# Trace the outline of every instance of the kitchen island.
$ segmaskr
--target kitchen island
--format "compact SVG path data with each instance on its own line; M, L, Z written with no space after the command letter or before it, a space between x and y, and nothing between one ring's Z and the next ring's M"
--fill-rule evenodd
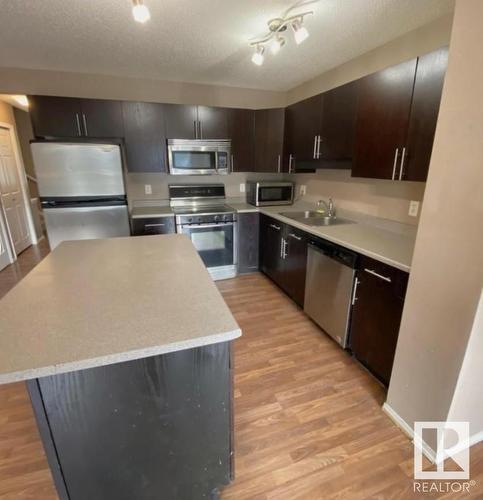
M0 384L26 379L40 432L60 499L95 499L208 498L232 478L232 416L231 341L240 336L241 332L189 239L179 235L63 242L0 301Z

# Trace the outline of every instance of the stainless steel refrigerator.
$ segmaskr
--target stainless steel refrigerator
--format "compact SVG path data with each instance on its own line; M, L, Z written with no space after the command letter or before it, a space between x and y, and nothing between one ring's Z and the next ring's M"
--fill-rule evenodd
M48 238L52 249L65 240L76 240L128 236L130 232L128 209L123 174L121 149L119 145L84 143L68 143L31 141L31 147L41 203L45 220Z

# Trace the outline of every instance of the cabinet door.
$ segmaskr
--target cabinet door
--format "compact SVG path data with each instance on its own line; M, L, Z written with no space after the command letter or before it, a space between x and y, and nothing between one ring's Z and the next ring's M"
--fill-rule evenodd
M403 147L406 140L417 60L414 59L370 75L359 80L358 100L352 176L371 178L391 179L395 177Z
M120 101L96 99L81 99L82 123L83 132L85 136L95 138L118 138L123 137L124 133L121 104Z
M256 212L252 213L241 213L237 214L238 265L238 273L242 274L257 271L259 264L259 235L260 231L259 226L259 214Z
M287 154L292 154L297 162L306 161L315 159L316 147L316 136L321 135L322 113L323 98L321 93L317 95L304 100L287 107L285 117L286 121L285 132L285 136L286 146L285 150Z
M229 138L229 109L218 107L198 106L199 138L204 139L225 139Z
M361 258L361 267L357 273L357 279L356 300L352 310L351 331L351 348L356 358L372 371L385 385L389 384L404 303L408 274L367 258Z
M258 172L282 172L283 148L284 122L284 117L285 113L284 108L274 108L255 111L255 170Z
M255 170L255 111L246 109L231 109L229 116L229 133L228 137L231 138L232 156L232 168L234 172L249 172Z
M320 133L320 145L318 149L318 156L321 166L339 166L338 163L345 162L349 164L344 167L350 168L353 154L355 125L357 102L357 82L352 82L333 89L323 94L323 102L322 123Z
M81 127L81 110L80 99L74 98L55 97L45 96L29 96L29 111L35 136L38 137L78 137L83 135Z
M164 116L164 109L163 104L138 102L132 102L124 101L122 105L124 128L125 145L128 171L133 172L166 172L166 140Z
M284 230L284 224L272 218L261 214L260 217L260 266L262 271L266 274L276 283L281 286L283 278L283 260L281 256L282 246L282 238Z
M283 281L282 286L286 292L299 306L303 307L304 303L306 270L307 264L307 237L306 233L289 225L285 225L285 231L284 238L286 242L285 247L285 252L283 274Z
M448 57L448 48L443 48L420 57L418 59L407 142L406 160L402 167L400 176L402 180L425 181L427 177L436 127Z
M165 117L165 121L166 137L169 139L192 139L197 138L198 119L197 116L197 107L189 105L166 104L164 105Z

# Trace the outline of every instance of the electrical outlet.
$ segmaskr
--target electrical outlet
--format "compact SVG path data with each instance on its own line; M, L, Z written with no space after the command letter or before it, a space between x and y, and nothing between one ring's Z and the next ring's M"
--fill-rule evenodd
M420 202L419 201L415 201L411 200L409 206L409 210L408 212L409 216L417 217L419 210L419 206Z
M245 191L245 183L240 183L239 187L240 193L244 193Z
M151 195L152 193L152 186L149 184L145 184L144 189L146 195Z
M306 195L306 185L300 185L299 192L301 196L302 194L302 196Z

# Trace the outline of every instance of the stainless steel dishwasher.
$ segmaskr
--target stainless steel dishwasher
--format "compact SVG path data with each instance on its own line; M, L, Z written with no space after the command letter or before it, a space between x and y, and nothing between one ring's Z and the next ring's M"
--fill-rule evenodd
M346 249L325 241L318 240L309 242L306 277L304 311L307 315L344 348L348 346L348 335L354 285L357 254Z

